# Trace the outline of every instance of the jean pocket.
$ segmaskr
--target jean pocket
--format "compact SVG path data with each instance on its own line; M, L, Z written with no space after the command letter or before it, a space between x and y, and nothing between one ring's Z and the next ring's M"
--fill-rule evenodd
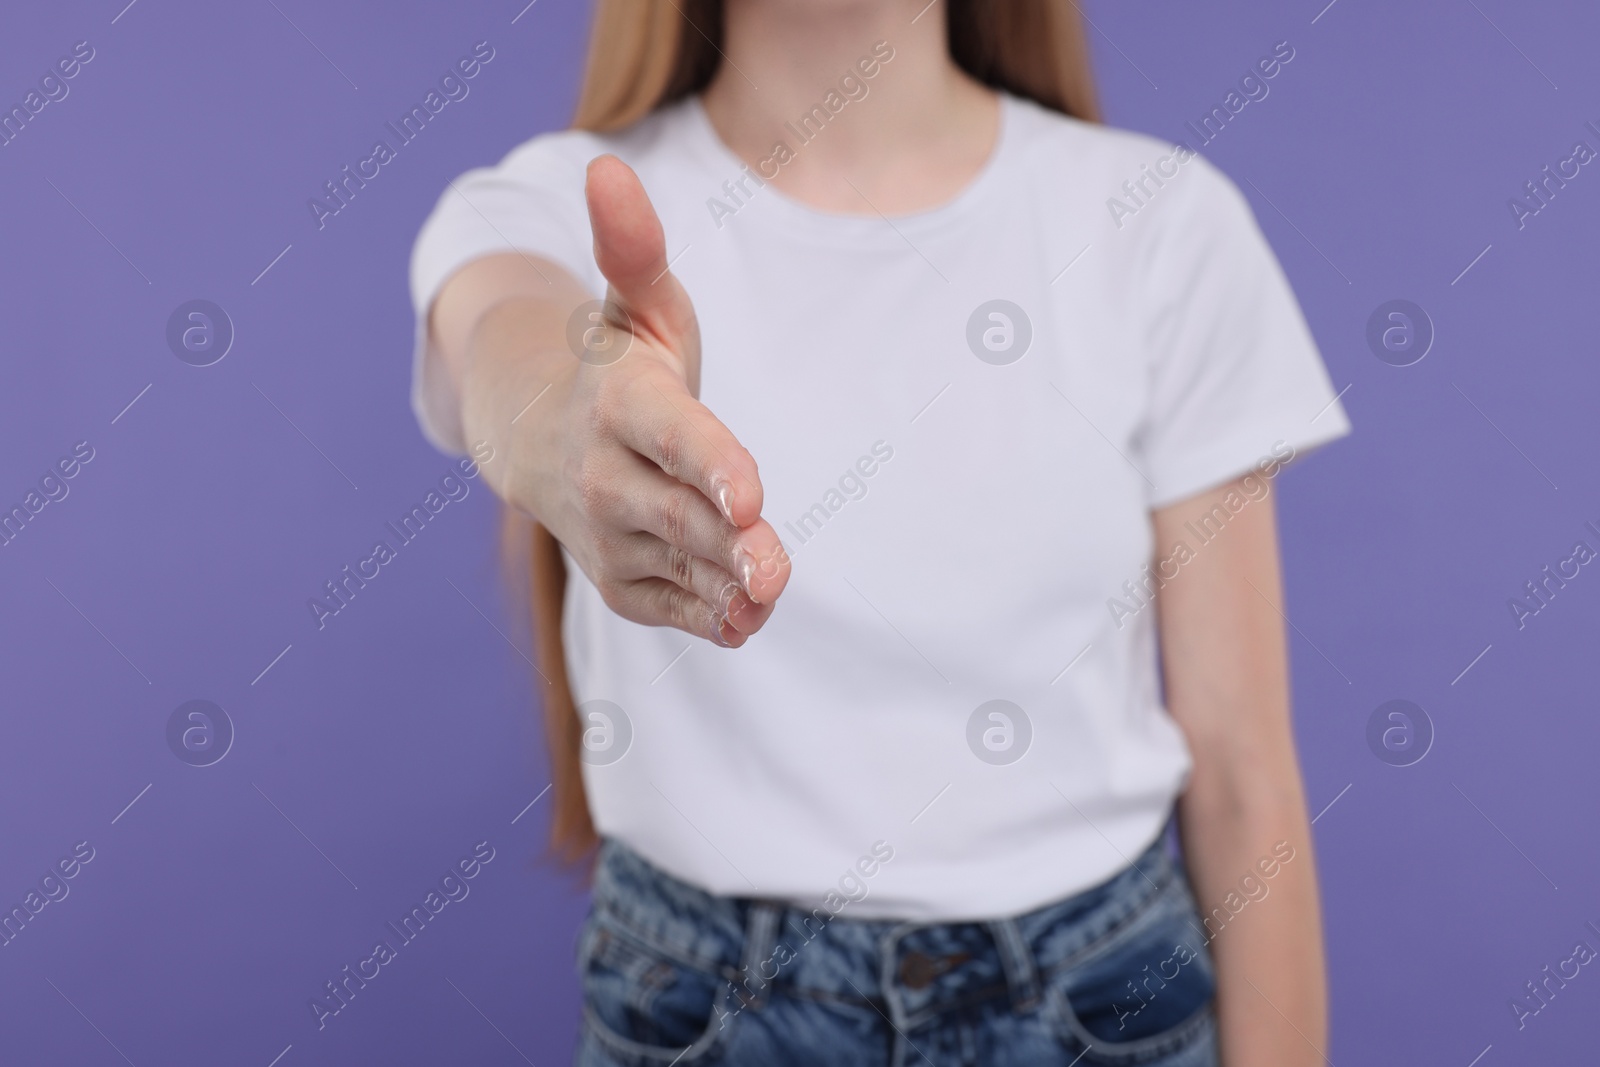
M1146 909L1087 957L1052 976L1048 992L1065 1040L1083 1055L1083 1063L1129 1067L1141 1064L1214 1063L1215 1028L1213 1014L1216 975L1204 932L1187 887L1179 880L1157 895Z
M614 1061L636 1067L714 1062L724 1045L736 1013L725 1006L727 983L711 968L692 965L601 916L593 916L583 932L579 953L585 1029Z

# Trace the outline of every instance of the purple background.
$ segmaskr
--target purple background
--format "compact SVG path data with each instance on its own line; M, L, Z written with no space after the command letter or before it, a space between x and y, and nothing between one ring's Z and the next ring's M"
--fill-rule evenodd
M4 388L0 390L0 503L8 508L81 439L96 456L0 555L0 604L4 604L0 904L9 909L79 840L97 855L0 955L0 1063L101 1064L548 1064L569 1059L578 1015L572 938L585 904L580 884L542 860L548 798L514 821L548 782L526 661L527 625L496 574L494 501L478 481L319 633L305 603L448 470L415 429L407 399L412 324L404 278L411 239L448 178L566 120L575 96L589 7L573 0L491 2L355 4L95 0L9 11L0 35L0 103L13 104L79 39L97 55L0 155ZM1114 123L1176 139L1281 39L1297 56L1205 152L1244 187L1296 287L1357 430L1280 483L1298 722L1323 876L1334 1007L1333 1063L1543 1064L1593 1056L1600 972L1588 967L1519 1033L1508 1000L1600 923L1594 670L1600 579L1587 567L1519 633L1506 602L1600 520L1593 312L1600 167L1590 165L1520 231L1506 201L1600 122L1599 13L1583 5L1485 0L1420 4L1232 2L1112 4L1089 4L1105 108ZM481 839L497 850L471 887L320 1033L307 1003ZM479 40L497 57L347 208L318 231L305 204ZM1364 339L1369 313L1394 297L1421 303L1438 330L1430 355L1404 369L1378 361ZM168 315L192 297L220 303L238 332L227 358L204 369L180 363L164 341ZM226 759L200 770L175 759L164 734L172 710L193 697L217 701L238 730ZM1420 764L1393 768L1367 747L1368 715L1394 697L1426 708L1437 738Z

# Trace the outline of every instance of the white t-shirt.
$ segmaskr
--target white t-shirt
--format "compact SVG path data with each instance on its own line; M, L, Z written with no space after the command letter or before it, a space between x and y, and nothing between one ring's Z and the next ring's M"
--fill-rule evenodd
M1150 138L1084 123L1007 95L998 146L977 179L945 206L910 217L817 212L754 180L718 138L697 98L671 105L617 136L562 131L537 137L446 191L416 241L411 278L418 323L414 405L425 432L441 449L463 451L456 400L426 344L425 314L442 283L470 259L515 248L553 260L603 296L582 190L587 161L611 151L637 170L664 224L669 259L695 304L703 336L702 399L758 460L768 518L794 558L791 579L766 627L737 651L617 617L572 562L564 609L567 658L576 699L591 726L585 780L596 825L670 873L718 894L768 897L857 916L950 921L1017 914L1105 881L1158 836L1191 767L1187 746L1161 699L1150 587L1151 511L1347 433L1349 427L1291 291L1240 192L1206 160ZM1187 542L1195 556L1226 529L1226 512ZM1252 493L1234 509L1266 506Z

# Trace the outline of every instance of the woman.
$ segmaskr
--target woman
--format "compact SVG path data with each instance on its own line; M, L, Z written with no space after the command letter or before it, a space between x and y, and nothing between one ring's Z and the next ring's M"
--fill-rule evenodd
M594 903L578 949L585 996L581 1064L1319 1064L1326 1033L1323 963L1310 836L1291 734L1271 479L1285 461L1349 429L1288 286L1236 188L1189 149L1097 126L1080 27L1070 0L725 0L601 0L575 130L536 138L447 190L414 251L418 416L436 444L477 456L499 496L540 524L534 562L558 804L555 844L576 856L599 837ZM1182 868L1163 844L1175 800Z

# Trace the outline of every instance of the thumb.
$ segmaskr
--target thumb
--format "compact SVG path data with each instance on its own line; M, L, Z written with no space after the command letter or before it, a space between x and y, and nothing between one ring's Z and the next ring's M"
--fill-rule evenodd
M663 227L636 173L614 155L602 155L591 161L587 169L585 191L592 228L596 263L611 286L611 298L632 320L632 328L662 342L681 357L689 359L696 332L693 308L685 291L668 270Z

